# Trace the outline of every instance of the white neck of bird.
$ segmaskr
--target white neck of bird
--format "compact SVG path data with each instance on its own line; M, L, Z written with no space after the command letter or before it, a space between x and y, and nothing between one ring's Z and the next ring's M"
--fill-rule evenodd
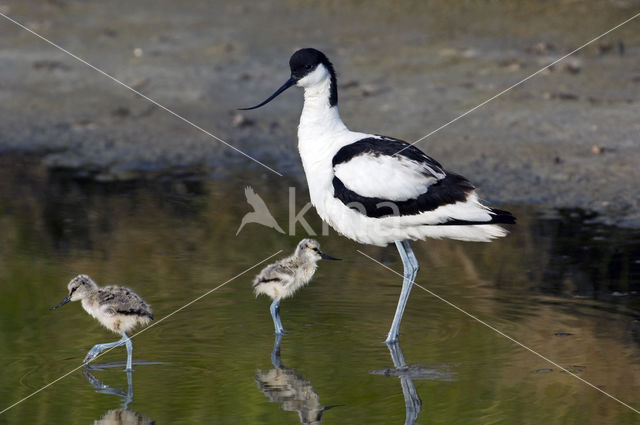
M304 104L300 120L300 124L299 131L311 131L318 135L318 132L330 132L346 130L346 126L342 121L339 114L337 105L331 107L329 102L331 81L330 78L326 78L321 81L311 86L304 89Z

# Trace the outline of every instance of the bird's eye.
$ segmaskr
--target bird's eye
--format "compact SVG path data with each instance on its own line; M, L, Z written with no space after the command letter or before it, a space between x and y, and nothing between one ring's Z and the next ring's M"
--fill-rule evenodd
M310 70L312 69L312 65L311 64L307 64L306 66L305 64L305 68L306 70Z

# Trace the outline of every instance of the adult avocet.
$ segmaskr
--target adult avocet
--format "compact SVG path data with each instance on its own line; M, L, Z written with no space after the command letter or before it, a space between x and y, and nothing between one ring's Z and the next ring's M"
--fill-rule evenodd
M464 177L447 171L437 162L412 145L394 138L350 131L341 120L337 107L338 99L336 75L332 64L322 52L307 47L294 53L290 59L291 78L266 100L250 109L261 107L293 85L304 88L304 103L298 130L298 146L309 188L311 200L321 218L341 234L360 243L382 246L395 242L404 265L404 281L393 322L386 340L392 342L397 340L399 327L407 300L418 269L418 262L408 241L429 238L449 238L468 241L487 241L504 236L508 233L497 223L515 223L512 213L486 207L479 202L474 186Z

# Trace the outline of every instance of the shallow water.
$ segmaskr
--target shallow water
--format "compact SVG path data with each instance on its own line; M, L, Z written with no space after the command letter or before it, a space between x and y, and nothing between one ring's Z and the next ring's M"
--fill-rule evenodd
M417 416L417 423L475 424L504 423L628 424L637 422L637 414L421 289L414 287L401 330L401 350L408 368L397 369L388 348L382 342L393 315L402 279L355 251L360 250L399 272L402 267L395 249L360 246L334 234L318 237L325 251L344 260L322 263L312 283L282 305L282 321L288 332L281 341L280 359L272 358L274 338L267 298L253 298L249 284L257 269L237 275L280 250L288 253L305 233L299 224L296 236L287 236L257 224L249 224L235 237L242 216L251 210L244 200L243 186L249 184L262 196L280 225L287 230L289 185L297 186L297 211L308 199L303 184L256 174L215 181L177 180L101 185L50 172L14 158L4 158L0 170L0 357L3 366L0 384L0 410L77 367L92 345L117 339L88 316L77 303L49 312L66 294L66 283L77 273L88 273L100 284L127 284L141 294L154 308L157 324L134 338L135 371L132 375L132 399L123 413L128 376L121 371L126 351L119 347L96 361L118 366L89 371L107 393L98 393L85 372L78 370L1 415L0 424L86 424L115 417L175 424L299 424L401 424ZM640 232L590 224L591 216L579 211L542 212L526 207L510 206L520 220L508 237L487 245L437 240L413 244L421 266L417 283L637 409L640 405L640 296ZM223 283L222 287L163 321L165 316ZM305 216L314 230L321 231L320 221L311 210Z

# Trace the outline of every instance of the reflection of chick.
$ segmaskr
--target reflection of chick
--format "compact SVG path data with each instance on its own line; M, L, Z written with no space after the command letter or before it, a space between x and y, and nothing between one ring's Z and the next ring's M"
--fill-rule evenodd
M95 377L86 367L82 372L91 385L100 393L116 395L123 398L122 408L110 410L100 419L93 422L93 425L151 425L156 424L154 420L132 410L127 409L129 405L133 400L133 390L132 371L127 371L127 392L117 388L111 387Z
M276 368L265 372L259 371L255 378L259 388L272 402L277 402L282 403L282 409L286 411L296 411L298 412L301 423L307 425L320 424L323 413L328 408L321 405L319 401L319 397L311 383L301 376L296 374L294 369L281 368L283 369Z
M93 425L154 425L155 421L154 420L134 411L126 409L116 409L109 411L100 419L93 422Z

